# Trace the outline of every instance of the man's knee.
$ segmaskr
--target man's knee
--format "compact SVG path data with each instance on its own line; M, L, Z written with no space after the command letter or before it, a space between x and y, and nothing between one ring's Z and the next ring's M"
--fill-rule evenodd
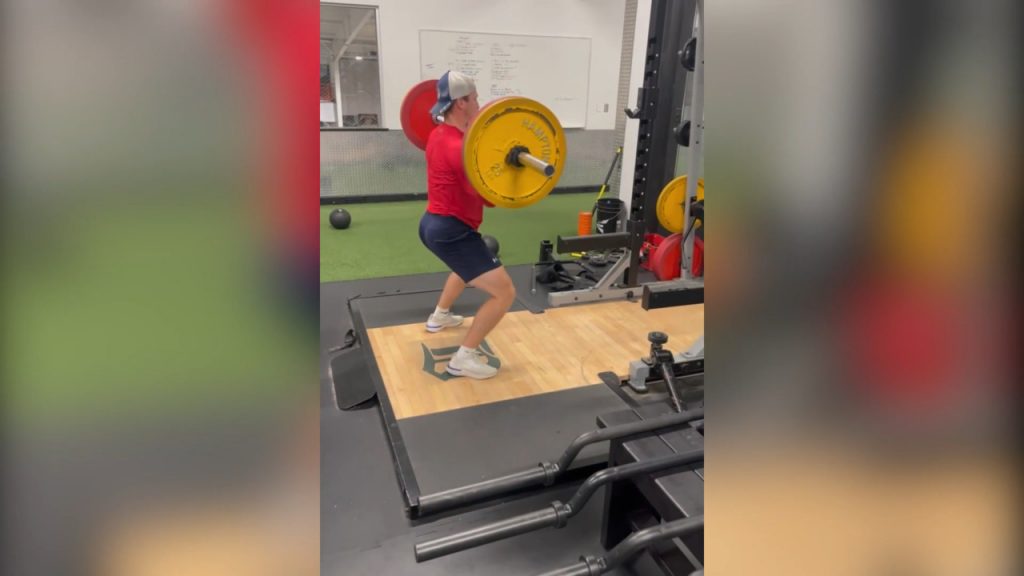
M501 295L502 301L509 306L514 302L516 295L516 289L514 284L509 280L503 288Z
M516 289L514 284L509 276L506 273L496 287L493 296L508 307L514 302L516 295Z
M503 268L497 268L483 275L469 284L485 291L495 300L509 306L514 302L516 295L516 290L511 278Z

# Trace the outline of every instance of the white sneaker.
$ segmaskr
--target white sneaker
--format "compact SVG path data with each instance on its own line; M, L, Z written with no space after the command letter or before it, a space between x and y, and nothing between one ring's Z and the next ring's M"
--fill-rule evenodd
M455 376L464 376L475 379L487 379L497 375L498 369L492 366L487 363L487 356L477 351L465 354L460 352L456 353L449 362L446 368L447 372Z
M435 333L449 327L455 327L460 325L464 322L464 317L459 315L449 314L442 314L432 313L428 319L426 326L426 330L429 332Z

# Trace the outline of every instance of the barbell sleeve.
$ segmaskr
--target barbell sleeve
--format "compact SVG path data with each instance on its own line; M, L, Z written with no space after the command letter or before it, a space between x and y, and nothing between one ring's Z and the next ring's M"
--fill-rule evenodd
M553 505L545 509L517 516L504 520L415 545L414 552L416 562L422 562L480 546L482 545L556 525L559 521L559 508Z
M553 175L555 171L554 166L526 152L521 152L518 157L520 162L529 167L549 177Z

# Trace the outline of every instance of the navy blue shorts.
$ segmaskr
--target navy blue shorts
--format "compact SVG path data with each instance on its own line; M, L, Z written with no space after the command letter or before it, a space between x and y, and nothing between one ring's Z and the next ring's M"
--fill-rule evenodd
M500 260L490 253L481 235L456 217L437 215L428 212L424 214L420 221L419 234L423 244L465 282L469 282L483 274L502 265Z

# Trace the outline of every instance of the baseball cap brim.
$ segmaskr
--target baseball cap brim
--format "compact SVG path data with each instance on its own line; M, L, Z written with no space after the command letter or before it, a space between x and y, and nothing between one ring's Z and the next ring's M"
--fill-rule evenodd
M431 117L435 119L443 114L451 107L452 102L449 99L448 101L438 100L430 110Z

